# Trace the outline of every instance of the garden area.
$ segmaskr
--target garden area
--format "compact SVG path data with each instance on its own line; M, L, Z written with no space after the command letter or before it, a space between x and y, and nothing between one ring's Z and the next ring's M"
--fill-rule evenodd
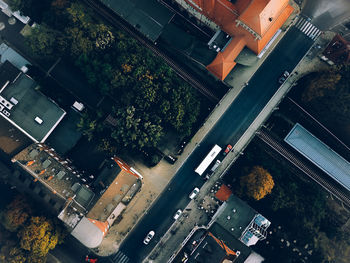
M256 210L272 222L267 234L267 239L259 242L253 249L259 253L267 260L263 262L274 263L314 262L319 263L333 262L346 263L350 255L350 244L349 231L344 226L350 218L350 213L334 200L322 188L285 161L256 139L255 138L245 151L243 156L239 158L224 178L226 184L230 185L234 193L250 204Z
M168 132L177 134L176 138L184 138L192 135L208 113L208 107L213 106L195 90L178 76L170 67L135 40L122 31L114 28L104 22L89 8L79 1L57 0L47 0L43 1L35 0L26 1L22 0L10 0L10 5L19 9L25 14L36 20L38 24L27 38L27 43L35 54L54 60L59 57L72 63L83 73L88 83L86 91L93 90L102 95L104 99L98 107L93 109L86 109L77 128L81 130L88 140L98 144L99 149L110 155L125 153L131 150L153 152ZM45 8L35 9L39 2L44 4ZM50 96L54 98L51 91Z

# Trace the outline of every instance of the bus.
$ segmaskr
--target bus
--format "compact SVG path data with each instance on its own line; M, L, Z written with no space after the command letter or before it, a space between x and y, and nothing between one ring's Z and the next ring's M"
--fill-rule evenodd
M220 146L216 145L215 145L204 159L200 164L195 170L195 172L201 176L209 166L214 160L218 154L219 154L222 149Z

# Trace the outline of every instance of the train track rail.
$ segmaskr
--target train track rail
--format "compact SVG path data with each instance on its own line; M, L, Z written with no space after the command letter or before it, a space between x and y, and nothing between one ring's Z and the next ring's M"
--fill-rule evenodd
M156 56L160 57L167 62L168 65L171 66L180 77L191 85L211 101L217 103L220 99L206 87L203 83L186 71L178 64L171 58L162 51L154 44L144 37L139 34L136 30L132 28L115 13L109 8L101 2L97 0L83 0L84 2L98 13L114 26L123 30L139 41L141 44L151 50Z
M316 170L311 167L305 162L292 153L285 147L279 142L266 132L264 130L260 130L257 134L258 138L259 138L291 163L317 183L321 186L327 191L349 207L350 207L350 199L348 195L344 192L338 189L330 183L325 180Z

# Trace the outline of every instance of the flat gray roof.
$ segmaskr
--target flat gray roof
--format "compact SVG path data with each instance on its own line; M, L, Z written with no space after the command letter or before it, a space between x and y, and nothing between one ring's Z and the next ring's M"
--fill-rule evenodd
M231 195L229 199L224 203L225 205L224 209L218 217L215 223L217 223L232 235L237 238L240 238L242 233L252 220L257 213L256 211L243 201L234 195Z
M0 46L0 59L1 63L5 63L3 62L8 61L12 64L19 69L20 69L24 66L31 65L27 60L18 53L11 48L6 45L5 43L1 43Z
M152 41L156 41L162 31L164 26L170 21L174 14L171 10L168 9L156 0L101 0L101 1L138 30Z
M21 74L17 79L4 88L0 95L12 104L12 109L4 108L11 115L5 116L2 111L3 116L33 140L37 142L44 142L48 136L63 118L66 112L62 109L54 102L35 89L37 86L36 82L25 74ZM34 119L37 117L41 119L42 123L40 124ZM11 98L16 99L17 104L11 102Z
M297 123L283 140L304 156L322 170L343 186L350 191L350 163L321 141L303 127L298 123Z

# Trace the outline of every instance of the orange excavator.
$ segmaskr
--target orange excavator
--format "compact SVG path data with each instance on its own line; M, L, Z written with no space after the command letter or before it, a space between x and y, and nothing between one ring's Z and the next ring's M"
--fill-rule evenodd
M240 251L238 251L236 252L231 249L221 240L217 238L210 232L209 231L209 236L211 236L218 244L226 253L226 254L229 258L234 257L238 257L240 255Z

